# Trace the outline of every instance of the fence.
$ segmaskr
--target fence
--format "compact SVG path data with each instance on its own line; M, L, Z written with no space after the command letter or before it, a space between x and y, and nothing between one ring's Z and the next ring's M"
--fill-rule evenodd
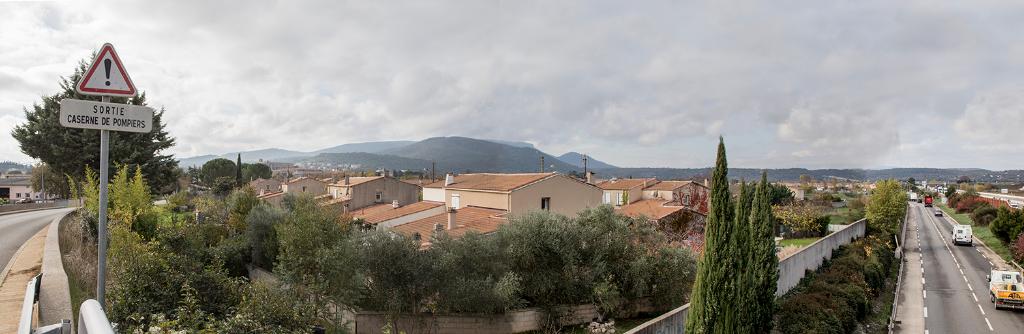
M831 258L833 251L865 235L866 229L866 220L862 219L805 247L798 252L781 259L779 263L779 277L776 295L781 296L797 285L804 276L807 270L815 270L827 259ZM626 334L684 334L689 303L649 321L626 332Z

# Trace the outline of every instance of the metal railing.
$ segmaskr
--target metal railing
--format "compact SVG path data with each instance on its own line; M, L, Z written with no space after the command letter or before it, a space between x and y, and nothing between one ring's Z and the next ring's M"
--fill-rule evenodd
M27 284L17 331L18 334L71 334L71 320L63 319L60 323L34 328L33 321L35 314L35 308L37 301L38 303L42 272L31 279Z
M82 303L79 312L79 320L77 330L77 334L111 334L115 333L114 329L98 301L94 299L89 299Z

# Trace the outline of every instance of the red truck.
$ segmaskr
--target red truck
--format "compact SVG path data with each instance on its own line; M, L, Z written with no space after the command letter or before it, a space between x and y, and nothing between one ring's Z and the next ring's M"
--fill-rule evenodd
M927 207L932 207L933 201L933 197L929 195L926 195L924 198L924 206Z

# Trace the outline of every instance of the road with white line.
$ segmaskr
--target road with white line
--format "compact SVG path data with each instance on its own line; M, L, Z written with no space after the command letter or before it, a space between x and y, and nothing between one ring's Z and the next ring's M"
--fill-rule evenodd
M897 318L901 323L896 332L910 333L922 331L929 334L952 333L1024 333L1024 311L995 310L990 298L986 277L994 265L983 252L975 237L975 246L956 246L951 243L952 218L934 216L935 208L926 208L922 204L912 203L910 209L906 247L906 260Z

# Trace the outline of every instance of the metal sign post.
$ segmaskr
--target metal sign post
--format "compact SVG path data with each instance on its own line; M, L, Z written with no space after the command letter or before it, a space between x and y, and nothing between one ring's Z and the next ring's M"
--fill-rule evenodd
M65 127L100 130L99 203L98 221L97 300L101 307L105 306L105 293L107 250L109 242L107 224L109 169L109 131L150 132L152 127L153 110L149 107L110 103L111 96L134 97L136 89L112 45L108 43L103 45L90 66L76 86L76 91L84 95L100 95L102 102L70 99L61 100L60 124Z

